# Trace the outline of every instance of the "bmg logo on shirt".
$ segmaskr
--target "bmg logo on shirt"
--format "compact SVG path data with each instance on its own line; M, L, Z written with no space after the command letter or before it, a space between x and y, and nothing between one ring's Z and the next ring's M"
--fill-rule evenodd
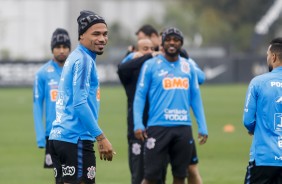
M57 98L58 92L58 90L56 89L51 89L50 92L50 98L52 102L55 102Z
M180 89L188 89L189 85L189 83L188 78L183 78L179 77L167 78L168 77L164 78L162 82L163 86L163 87L165 90Z
M97 101L100 101L100 90L99 86L97 90L96 97Z

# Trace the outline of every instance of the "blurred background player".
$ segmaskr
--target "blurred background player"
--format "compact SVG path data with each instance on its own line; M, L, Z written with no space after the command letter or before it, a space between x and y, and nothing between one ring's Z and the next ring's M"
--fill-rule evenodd
M160 48L161 41L159 37L159 35L156 29L152 26L148 24L144 24L146 25L141 26L136 33L137 41L138 43L138 40L146 38L151 40L153 44L154 50L155 51L159 51L159 46ZM123 63L132 59L133 59L134 52L136 51L136 47L132 45L130 46L129 46L125 57L122 61L122 63Z
M53 168L52 162L49 150L49 144L48 139L52 124L55 119L55 105L56 99L58 92L58 86L62 70L64 64L66 59L70 53L71 45L70 39L68 33L65 29L57 28L54 32L51 39L51 50L54 58L50 60L40 68L37 72L35 76L33 91L33 111L34 123L36 134L36 140L38 148L45 148L45 153L44 168Z
M155 51L154 48L152 41L148 38L142 38L137 41L137 48L135 52L133 52L133 59L136 58L140 57L146 54L149 54Z
M135 34L137 38L137 40L143 39L145 38L149 38L151 40L153 44L155 49L153 50L158 51L159 49L160 42L158 32L152 25L148 24L145 24L139 28L136 32ZM128 48L128 53L130 53L136 51L136 47L134 45L130 45Z
M141 38L137 43L137 47L132 54L134 59L128 61L122 62L118 65L118 72L119 78L125 90L127 98L127 122L128 132L127 136L128 140L128 158L131 177L131 184L140 184L142 181L144 175L143 171L144 167L143 162L143 142L135 138L133 128L133 101L135 93L138 78L141 67L145 61L161 53L157 51L154 51L154 47L152 41L147 38ZM147 110L144 115L144 125L147 121Z

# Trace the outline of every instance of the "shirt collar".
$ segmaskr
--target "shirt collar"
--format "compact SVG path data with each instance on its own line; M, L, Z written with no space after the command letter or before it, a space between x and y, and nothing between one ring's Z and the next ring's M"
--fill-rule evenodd
M80 43L78 47L84 51L89 55L91 56L94 61L96 58L97 53L96 55L96 53L88 49L84 46L81 44Z

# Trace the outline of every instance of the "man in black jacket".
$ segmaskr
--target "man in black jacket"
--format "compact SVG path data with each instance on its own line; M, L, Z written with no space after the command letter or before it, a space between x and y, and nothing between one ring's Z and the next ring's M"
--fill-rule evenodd
M160 53L160 52L153 51L152 42L148 39L142 39L138 41L137 50L134 54L133 59L125 62L118 65L118 73L120 80L122 84L125 89L127 98L127 106L128 110L127 113L128 136L127 134L128 141L128 145L129 164L131 175L131 184L140 184L143 178L143 142L135 138L133 128L134 124L133 123L133 102L135 94L136 85L141 67L145 61L151 58ZM147 121L148 104L146 104L144 116L144 122L148 122Z

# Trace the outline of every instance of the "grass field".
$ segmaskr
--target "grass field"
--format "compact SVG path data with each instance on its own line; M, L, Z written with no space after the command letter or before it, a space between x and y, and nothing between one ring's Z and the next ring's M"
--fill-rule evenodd
M209 138L206 144L202 146L197 145L198 153L200 159L199 168L205 184L236 184L243 183L244 176L248 159L248 155L251 139L248 135L242 124L243 105L247 86L239 84L237 85L206 85L202 86L202 94L209 131ZM0 88L0 183L19 184L53 184L53 171L49 170L43 169L43 154L44 150L38 149L35 142L35 134L33 125L32 110L32 92L31 88L14 88L10 89ZM125 94L122 88L118 86L114 87L108 87L102 86L101 93L101 98L100 125L111 142L117 154L112 162L108 162L97 160L97 173L96 180L98 184L130 184L130 179L127 161L126 116L126 105ZM236 130L232 133L226 133L222 131L225 124L233 124ZM171 173L169 169L167 183L171 183ZM194 122L194 135L196 135L197 127Z

